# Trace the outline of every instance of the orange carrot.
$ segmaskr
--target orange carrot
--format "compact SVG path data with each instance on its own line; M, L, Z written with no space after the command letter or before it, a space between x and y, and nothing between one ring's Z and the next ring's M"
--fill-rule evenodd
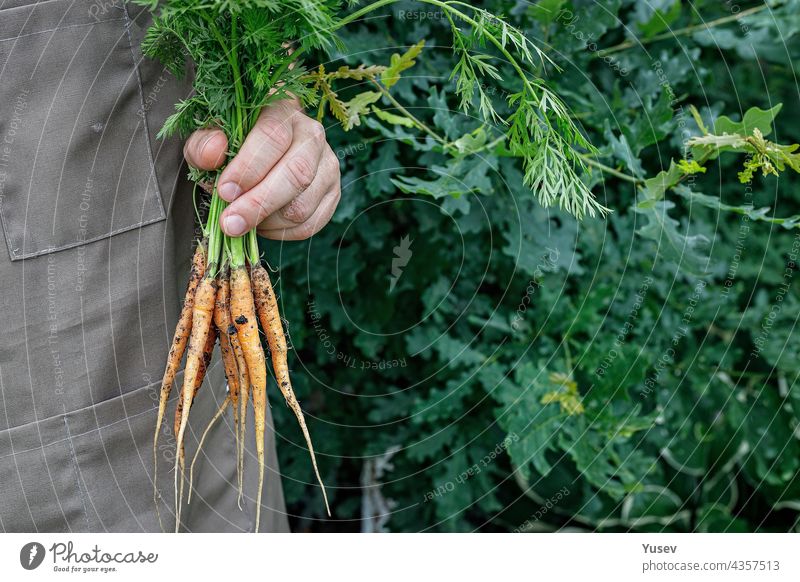
M203 240L197 245L194 254L183 307L175 330L162 381L156 427L154 437L153 451L154 461L153 487L154 497L160 525L161 519L159 507L157 484L158 440L170 393L185 350L192 326L192 315L196 290L199 283L205 274L206 264L207 241Z
M246 362L250 380L254 410L257 457L259 462L259 477L255 532L259 529L265 460L264 443L266 411L266 384L267 380L266 363L259 335L257 319L250 280L247 271L244 267L232 269L230 278L231 292L231 315L237 330L237 336Z
M240 452L241 442L239 436L239 385L240 381L238 367L232 344L229 329L231 325L230 310L230 287L229 274L226 270L222 275L216 299L214 315L214 323L219 332L220 350L227 380L230 402L232 406L237 456L237 479L240 490L240 498L242 493L241 489L243 482L239 460L242 456Z
M270 350L274 373L279 387L288 405L295 415L305 438L311 458L313 468L317 479L321 487L328 515L331 515L325 487L320 476L310 435L306 425L303 413L292 388L287 360L287 346L277 302L268 273L261 264L251 266L251 276L255 303L262 327L265 332Z
M188 344L187 358L184 373L184 379L182 401L183 409L177 439L176 449L179 453L182 448L192 400L195 394L195 387L199 376L204 369L206 348L212 328L212 323L217 285L216 280L205 276L197 287L192 316L192 328ZM176 454L175 480L176 500L176 534L179 528L180 520L180 499L177 499L177 487L178 471L181 454Z
M239 497L238 502L241 510L241 503L243 492L244 439L246 432L247 404L251 391L249 374L243 352L237 335L237 331L235 325L231 324L228 329L228 333L236 361L239 378L239 400L240 406L239 415L240 431L238 439L240 445L238 453L239 491Z
M231 400L235 407L238 403L238 396L239 388L235 357L230 341L228 330L231 324L230 311L230 282L226 274L222 278L220 282L215 304L214 319L215 326L219 330L220 338L220 349L223 362L225 369Z
M209 332L207 340L203 350L203 359L193 388L193 392L189 400L189 408L193 403L195 398L203 382L212 358L217 336L216 330L212 328ZM184 395L184 388L182 385L176 409L174 424L174 434L178 434L184 413L188 416L188 408L185 408ZM180 449L176 453L179 457L181 472L185 473L185 448L182 443ZM183 499L183 489L184 483L182 479L181 484L179 498ZM190 481L190 494L191 492L191 479Z
M186 399L191 407L198 392L202 385L209 365L213 356L213 349L216 343L217 337L217 331L212 328L209 332L203 351L203 357L191 395ZM174 431L177 436L183 418L185 402L184 399L184 391L182 385L179 399L177 403L175 416ZM183 448L181 451L181 467L183 468L185 458ZM188 408L185 413L188 414Z

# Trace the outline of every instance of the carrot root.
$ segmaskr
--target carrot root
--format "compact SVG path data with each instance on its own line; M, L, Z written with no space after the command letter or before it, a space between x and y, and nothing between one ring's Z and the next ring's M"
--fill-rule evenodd
M287 345L276 298L266 269L261 264L251 266L251 277L255 304L262 327L266 334L277 384L283 395L287 404L294 413L300 426L308 447L315 475L320 485L328 515L331 516L326 490L319 472L312 443L302 410L292 388L287 360Z
M230 278L231 292L231 315L237 330L237 335L249 373L254 410L256 446L259 468L258 490L255 532L259 531L265 462L264 439L266 427L266 385L267 379L266 362L260 339L252 289L249 275L244 267L232 269Z
M217 286L216 279L204 278L198 286L195 297L195 302L192 317L193 323L188 345L187 360L184 372L184 377L181 420L177 439L176 450L180 453L183 448L185 431L188 423L190 406L199 387L198 378L202 383L202 377L205 373L206 359L210 359L216 337L212 322ZM175 481L176 497L178 493L178 469L181 468L181 491L176 503L176 520L175 531L178 532L180 524L184 463L182 459L182 454L176 454Z
M189 408L191 406L197 393L201 387L213 355L213 349L216 342L217 335L216 330L212 328L209 332L203 352L203 357L191 397ZM176 507L180 508L183 497L185 478L185 445L181 442L180 451L180 463L181 479L179 495L176 500ZM176 425L175 434L178 434L180 425L183 421L184 412L188 419L189 410L181 397L175 420ZM189 492L191 496L191 479L189 485ZM183 388L180 393L183 394Z
M173 337L161 386L157 419L153 442L154 471L153 478L153 488L154 500L161 530L164 531L159 505L159 498L157 486L158 446L158 439L163 422L170 393L185 350L192 326L192 318L196 289L205 273L206 267L206 255L207 243L204 239L197 246L193 256L189 279L182 309Z
M240 451L241 443L239 425L239 406L240 380L239 367L232 343L232 331L235 335L235 328L232 324L230 314L230 283L228 269L223 269L215 303L214 322L219 332L221 354L227 380L229 396L232 405L234 433L236 444L236 457L238 496L237 503L241 506L243 479L239 460L242 455Z
M196 451L190 466L189 477L189 491L187 499L187 505L189 505L191 501L193 489L193 478L194 468L208 434L213 426L224 413L227 407L231 402L230 396L227 396L215 414L209 422L203 433L199 442L197 451Z
M241 511L242 508L243 488L244 456L244 440L246 432L247 404L251 390L250 387L250 379L247 366L237 333L236 328L232 323L228 330L231 343L237 366L239 389L239 434L238 438L240 446L238 452L239 480L239 496L237 502Z
M188 475L189 487L187 505L192 500L194 468L208 434L230 404L233 412L238 488L238 505L242 509L244 474L244 450L248 399L253 403L256 445L259 468L255 530L259 531L265 468L265 456L267 363L259 332L259 320L267 338L272 365L278 386L287 404L295 415L306 442L316 478L321 488L327 513L331 514L326 490L319 471L312 442L302 409L292 388L287 359L287 342L277 302L268 273L260 264L229 270L223 265L220 282L206 273L207 242L203 241L196 249L184 304L174 336L162 382L153 448L154 460L154 498L162 531L163 525L158 505L157 472L158 439L172 386L184 354L186 358L183 382L176 408L173 429L176 436L175 483L175 532L179 532L186 473L185 436L192 403L202 384L218 337L229 393L204 430L191 462Z

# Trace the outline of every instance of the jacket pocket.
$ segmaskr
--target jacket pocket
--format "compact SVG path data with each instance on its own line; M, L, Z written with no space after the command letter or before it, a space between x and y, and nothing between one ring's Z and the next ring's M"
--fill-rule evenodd
M83 490L78 480L65 418L62 416L0 432L0 481L3 485L2 501L0 505L0 530L6 533L31 532L84 532L90 529Z
M159 383L145 385L124 394L76 410L68 411L0 432L0 481L3 485L3 501L0 505L0 529L7 532L159 531L152 491L152 436L160 387ZM171 482L169 470L174 466L166 461L161 468L161 481L167 485ZM165 435L164 451L168 450L169 435Z
M123 1L109 2L100 11L95 0L54 0L32 3L12 0L11 7L0 9L0 218L12 262L78 246L165 219L165 212L154 169L138 70L131 46L128 15Z
M172 531L175 523L173 484L175 475L175 436L173 430L173 419L178 389L174 390L160 436L158 450L158 501L153 500L153 433L161 384L154 384L67 416L73 435L74 451L81 482L85 483L89 520L93 531L130 532L159 532L162 524L167 531ZM196 466L192 504L187 504L184 497L183 520L184 528L190 531L249 531L252 503L245 512L238 509L237 503L235 439L229 412L214 425L204 444L201 459ZM185 445L188 470L204 428L226 396L218 363L212 386L209 378L203 388L203 398L198 398L192 407ZM253 452L248 448L248 458ZM252 499L251 488L247 492Z

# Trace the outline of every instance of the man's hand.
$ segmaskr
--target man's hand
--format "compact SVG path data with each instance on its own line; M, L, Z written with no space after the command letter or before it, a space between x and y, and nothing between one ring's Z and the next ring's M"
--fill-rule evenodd
M229 236L239 236L257 226L260 236L278 240L301 240L313 236L330 220L340 199L340 171L337 157L327 143L323 126L303 113L299 103L293 100L282 100L263 109L253 130L246 138L241 150L220 175L218 191L222 198L231 203L220 218L220 226ZM221 130L211 129L195 131L185 143L184 154L188 164L200 169L212 170L220 167L225 160L228 139Z

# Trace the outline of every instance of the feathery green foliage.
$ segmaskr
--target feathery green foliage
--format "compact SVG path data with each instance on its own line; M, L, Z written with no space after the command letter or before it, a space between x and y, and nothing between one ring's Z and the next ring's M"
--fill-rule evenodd
M230 155L235 155L262 107L293 94L305 105L319 105L320 115L327 109L347 130L357 125L382 96L374 91L360 94L344 103L333 86L334 81L367 79L389 90L421 55L424 40L413 45L406 53L394 55L388 67L366 66L326 73L324 67L314 65L311 73L305 64L315 56L321 59L340 44L339 29L396 0L378 0L351 13L337 0L251 0L245 1L133 0L152 9L156 16L142 48L147 56L161 60L174 74L180 74L189 60L195 65L194 95L177 105L175 114L168 119L159 135L186 134L201 127L218 126L230 137ZM551 60L517 28L487 10L458 1L422 0L419 4L435 7L444 13L451 27L453 50L459 59L452 69L462 109L467 113L475 107L485 123L499 126L510 152L521 158L525 169L523 178L544 206L558 205L578 218L608 211L591 194L582 176L586 167L582 154L594 151L571 118L565 105L532 70L542 71ZM506 100L491 98L486 87L504 80L499 67L505 62L517 88ZM214 178L193 174L193 179Z

